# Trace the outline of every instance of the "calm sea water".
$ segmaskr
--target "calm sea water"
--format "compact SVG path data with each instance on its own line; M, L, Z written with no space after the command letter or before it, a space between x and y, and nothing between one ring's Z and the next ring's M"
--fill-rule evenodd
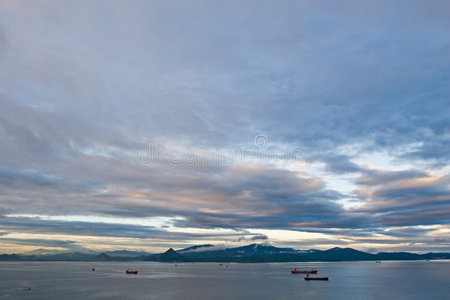
M214 263L185 263L173 264L146 262L0 262L0 299L226 299L404 299L450 299L450 261L385 261L381 263L369 262L300 263L277 263L243 264L231 263L228 267ZM293 267L302 268L317 268L320 275L329 277L330 281L305 281L302 275L293 275L289 273ZM125 275L126 268L135 268L139 270L139 275Z

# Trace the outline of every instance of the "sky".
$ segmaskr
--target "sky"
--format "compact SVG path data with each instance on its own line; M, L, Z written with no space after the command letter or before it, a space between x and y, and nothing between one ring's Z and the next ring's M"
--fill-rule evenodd
M380 251L450 252L450 1L220 1L105 1L33 1L1 0L0 9L0 253L21 253L39 249L72 251L138 250L157 252L205 243L230 247L254 243L263 243L299 249L349 247L373 253Z

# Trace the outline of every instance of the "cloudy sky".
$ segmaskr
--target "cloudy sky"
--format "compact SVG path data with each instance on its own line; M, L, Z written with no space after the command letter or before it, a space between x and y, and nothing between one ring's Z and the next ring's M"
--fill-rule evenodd
M450 251L450 3L446 1L142 1L29 1L1 0L0 9L0 253L24 252L39 248L69 251L120 249L159 251L205 243L233 246L259 242L302 249L340 246L369 251Z

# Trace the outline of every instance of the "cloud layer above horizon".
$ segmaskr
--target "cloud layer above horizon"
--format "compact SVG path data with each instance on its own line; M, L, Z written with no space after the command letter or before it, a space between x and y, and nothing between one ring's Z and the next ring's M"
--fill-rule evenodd
M134 249L154 251L206 243L231 245L261 241L297 248L324 248L341 245L367 250L450 251L450 22L448 1L290 1L112 1L1 1L0 12L0 252L20 252L40 248L70 250Z

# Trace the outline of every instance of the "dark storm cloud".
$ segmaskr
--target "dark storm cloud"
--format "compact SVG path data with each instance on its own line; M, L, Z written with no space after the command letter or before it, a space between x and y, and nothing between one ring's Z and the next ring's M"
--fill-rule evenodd
M251 2L243 7L235 3L223 8L212 6L179 4L170 10L161 5L140 3L133 6L116 5L122 9L123 14L104 5L104 15L117 21L109 29L100 27L101 20L79 25L76 14L86 14L68 1L64 6L55 4L30 8L23 13L32 15L38 26L23 34L40 33L63 19L62 33L77 28L69 38L53 30L46 31L48 42L41 41L38 50L47 57L57 50L49 41L58 41L69 52L64 56L58 53L43 75L44 92L56 82L70 78L75 86L64 83L55 86L67 93L75 87L78 102L72 114L77 122L95 118L116 134L135 132L144 135L157 133L178 139L182 128L187 141L209 145L240 140L239 134L231 136L229 132L244 133L248 124L265 129L276 139L303 144L312 150L317 147L331 148L342 143L363 140L387 147L396 143L415 142L423 136L423 129L440 130L448 125L441 108L447 90L434 81L445 82L444 66L449 59L443 50L448 40L440 29L448 23L438 14L445 2L417 10L418 3L402 7L385 3L381 5L355 3L334 7L337 11L331 15L318 4L293 3L275 7L267 1L254 12L252 22L242 16L242 12L252 7ZM98 87L92 86L76 73L54 78L65 70L67 62L77 64L75 70L89 79L104 67L106 71L116 65L132 77L128 80L114 72L103 78L97 78ZM112 60L124 49L135 58L134 64L143 63L145 67L135 68L133 75ZM103 51L104 56L88 68L74 57L69 44L86 54L85 59L94 62L96 51ZM43 93L36 96L47 97L40 108L57 108L57 116L70 113L63 106L47 98L56 98ZM114 95L112 90L99 90L107 84L117 84L117 88L127 88L127 106L118 99L123 92ZM168 26L160 26L159 11L175 21ZM5 17L7 32L25 30L24 26L10 27L13 21ZM108 98L108 107L101 103L92 101L101 92ZM211 24L214 30L205 31L203 26L213 15L218 15ZM148 33L136 31L135 27L140 22L147 25ZM100 42L87 46L87 42L100 33ZM205 16L197 22L188 22L192 14ZM39 64L30 53L23 53L34 65ZM156 17L144 20L140 10ZM234 99L233 105L224 105L223 99ZM117 40L126 32L136 33L121 40ZM427 20L427 30L423 30L420 20ZM196 99L208 99L207 104L201 105ZM425 110L421 104L425 98L428 102ZM430 116L439 123L425 121ZM32 70L25 70L28 79ZM376 16L384 18L383 25ZM160 75L157 79L150 69ZM89 95L86 100L78 100Z
M249 239L253 241L260 240L266 240L269 238L265 235L257 235L252 237Z
M444 224L448 224L448 216L450 212L450 209L448 209L450 202L448 201L442 205L438 207L430 208L427 207L418 209L404 209L400 211L394 211L390 213L379 216L383 225L388 226L402 226L425 225Z
M395 228L390 228L388 232L384 233L388 235L403 238L413 238L422 236L422 237L431 232L435 230L434 228L427 228L407 227L399 227Z
M91 249L88 249L79 245L78 245L76 241L67 240L43 239L27 239L5 238L1 238L0 240L7 243L12 243L20 245L34 246L41 247L60 247L68 249L74 251L88 251Z
M429 176L426 172L417 170L388 171L372 170L367 170L367 169L363 171L364 173L357 181L358 184L371 186L387 184L403 180L428 177Z
M435 182L434 184L425 186L397 187L387 187L378 189L372 194L377 197L390 199L397 200L405 200L417 198L430 198L438 196L448 196L449 190L449 181L448 179L442 182Z
M324 162L328 171L338 174L343 173L347 173L364 172L365 170L364 168L351 161L352 157L347 155L338 155L334 153L323 153L325 154L320 154L313 157L308 157L309 160L316 161Z
M146 238L151 236L156 237L160 237L165 233L155 228L129 225L109 224L81 222L55 221L40 220L35 218L25 218L5 217L0 219L0 223L3 228L7 228L12 231L28 233L45 234L49 232L60 234L77 235L85 236L88 235L94 235L114 237L125 237Z
M268 240L269 238L265 235L254 235L250 237L246 236L242 236L237 239L236 242L252 242L257 241Z
M450 159L450 155L448 150L450 147L450 136L447 128L445 128L446 132L442 134L434 136L434 138L425 142L420 146L416 149L404 155L405 159L417 159L417 158L431 161L434 165L442 167L448 166ZM450 115L447 115L447 118L450 118Z
M50 175L43 174L37 171L28 170L24 171L11 170L5 169L0 169L0 185L4 186L11 185L15 185L22 186L25 184L35 185L40 187L53 186L57 185L59 183L58 179Z
M234 166L224 167L177 168L165 165L157 168L149 168L137 165L124 167L120 164L109 163L110 159L101 158L79 163L78 168L84 164L97 166L95 170L86 169L94 177L99 189L113 183L117 187L124 186L122 190L118 189L114 192L103 192L93 189L91 193L85 195L85 185L78 186L77 173L70 177L69 182L61 182L59 186L49 190L47 186L36 187L31 191L23 191L17 186L14 194L26 198L33 197L34 209L28 209L29 213L45 214L50 206L56 214L64 214L67 210L73 214L84 214L88 206L90 213L136 217L169 215L186 217L186 221L178 221L176 225L186 224L183 226L218 227L243 226L271 228L281 228L292 222L313 221L322 218L333 219L342 212L341 207L333 202L341 197L339 193L325 189L322 180L305 173L300 173L261 166L257 167ZM2 204L11 213L22 211L20 203L16 201L13 205ZM64 191L65 207L58 207L62 191ZM198 212L203 209L215 209L222 213ZM139 198L131 195L135 190L140 191ZM30 201L24 201L23 205L29 206ZM61 186L69 186L66 190L61 190ZM45 198L39 195L45 191ZM67 170L65 174L70 174L72 170ZM9 190L14 191L13 187L9 185Z
M7 43L5 35L3 32L1 26L0 28L0 54L2 53L7 46Z
M364 212L373 214L378 221L385 225L395 225L399 226L416 225L448 224L448 216L450 204L450 181L448 177L441 177L437 178L415 172L408 171L403 173L393 172L386 173L387 177L391 179L390 183L379 178L380 174L376 174L374 180L367 179L362 182L377 186L373 190L361 192L361 198L371 198L362 209Z
M51 231L54 234L64 234L72 236L94 236L143 239L162 240L177 242L192 239L208 239L213 238L218 239L234 238L245 234L248 241L268 239L260 234L254 234L241 230L236 230L232 232L220 233L200 233L178 232L173 232L164 228L160 228L149 226L122 224L111 224L107 223L91 222L43 220L37 218L21 217L5 217L0 219L0 224L2 228L10 230L12 232L17 232L35 234L46 234ZM30 244L34 239L22 239L26 244L25 240L31 240ZM10 238L4 238L5 241L10 241ZM7 232L0 235L7 235Z
M175 225L183 227L293 229L319 232L337 228L363 235L390 225L448 224L448 179L444 177L449 160L450 109L448 103L450 74L448 1L396 1L349 1L338 5L333 1L297 1L280 4L269 1L232 1L215 3L175 1L170 4L154 1L81 3L77 1L43 2L4 1L0 5L0 210L3 214L95 215L125 217L180 216ZM271 162L253 167L241 161L178 166L166 159L146 164L139 156L150 145L160 145L166 156L195 150L219 153L218 158L227 157L252 143L255 135L262 133L268 138L268 146L257 151L266 151ZM305 163L324 165L317 173L284 169L283 155L294 149L301 149ZM376 162L357 160L360 155L386 152L394 161L411 166L400 170L372 169ZM160 233L148 229L102 225L92 230L98 235L141 236ZM352 194L331 189L321 171L332 177L345 176L357 188ZM63 224L54 225L39 222L34 231L42 232L72 231ZM345 210L341 201L363 202L361 209ZM80 232L88 232L87 225L78 223ZM23 226L21 230L33 231L32 226ZM433 181L422 185L420 180Z

